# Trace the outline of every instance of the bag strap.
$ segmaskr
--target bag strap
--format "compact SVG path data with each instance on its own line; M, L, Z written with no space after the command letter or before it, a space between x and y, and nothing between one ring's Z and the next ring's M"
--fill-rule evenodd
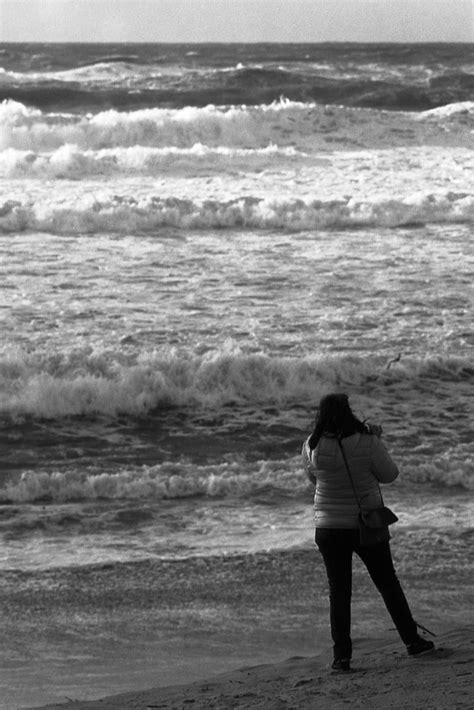
M346 469L350 480L354 495L358 505L359 511L362 512L362 510L359 497L358 497L356 489L354 482L348 463L342 442L342 440L337 436L337 441L341 451ZM375 478L378 487L381 503L383 507L384 504L382 494L379 483Z
M341 440L338 436L337 441L341 451L346 469L349 476L350 481L356 501L360 512L361 511L361 507L359 498L357 494L355 486L349 466L347 460L345 452Z

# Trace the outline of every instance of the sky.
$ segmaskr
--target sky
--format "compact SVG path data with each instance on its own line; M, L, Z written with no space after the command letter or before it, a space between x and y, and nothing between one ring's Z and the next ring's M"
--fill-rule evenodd
M474 0L0 0L0 41L87 42L319 42L329 41L384 42L474 42L473 14Z

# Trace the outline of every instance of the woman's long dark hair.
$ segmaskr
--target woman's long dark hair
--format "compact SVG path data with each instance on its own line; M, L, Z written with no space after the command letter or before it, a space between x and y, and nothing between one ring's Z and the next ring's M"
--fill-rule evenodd
M352 411L346 394L329 394L321 399L314 429L309 439L309 446L311 450L315 449L322 435L337 438L343 438L351 435L357 432L363 433L367 433L367 429L363 422L356 418Z

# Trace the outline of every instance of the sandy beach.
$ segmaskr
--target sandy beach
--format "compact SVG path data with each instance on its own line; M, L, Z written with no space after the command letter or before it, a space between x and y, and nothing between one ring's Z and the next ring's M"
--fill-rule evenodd
M408 658L396 640L389 640L383 636L361 639L356 646L357 659L350 673L337 673L330 670L324 653L313 657L293 657L281 663L242 668L204 681L112 696L100 700L82 702L69 699L65 704L43 706L49 708L75 708L79 710L141 710L181 708L322 708L334 710L341 708L407 709L428 708L439 710L473 708L474 648L474 627L447 629L437 637L437 651L417 659Z

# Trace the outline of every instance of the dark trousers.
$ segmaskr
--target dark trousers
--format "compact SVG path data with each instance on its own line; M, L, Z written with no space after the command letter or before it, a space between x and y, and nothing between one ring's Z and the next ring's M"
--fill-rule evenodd
M351 619L352 571L352 556L354 552L363 560L374 583L381 595L403 642L409 645L417 636L417 628L406 599L395 572L388 541L371 547L361 547L359 543L359 531L355 529L339 529L317 528L315 538L326 567L329 585L331 633L334 645L334 659L351 658L352 644L350 633Z

